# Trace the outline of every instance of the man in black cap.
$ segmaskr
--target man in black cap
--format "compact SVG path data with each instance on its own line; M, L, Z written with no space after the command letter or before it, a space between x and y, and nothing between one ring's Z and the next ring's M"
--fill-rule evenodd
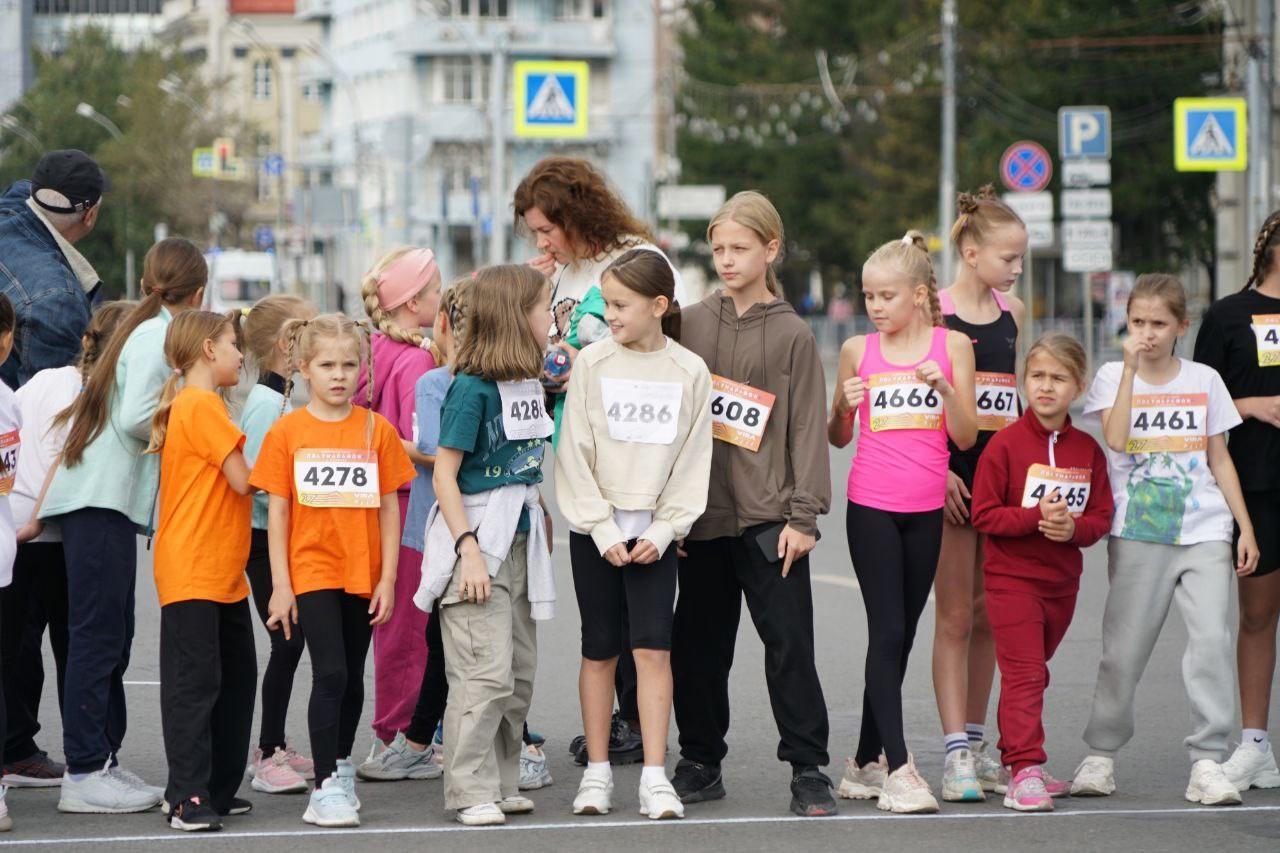
M41 369L71 365L76 360L92 309L92 300L101 282L95 270L73 245L92 232L100 214L102 193L107 187L106 176L98 164L82 151L72 149L48 152L41 158L30 181L18 180L0 198L0 291L9 297L18 317L12 353L0 368L0 378L15 390Z

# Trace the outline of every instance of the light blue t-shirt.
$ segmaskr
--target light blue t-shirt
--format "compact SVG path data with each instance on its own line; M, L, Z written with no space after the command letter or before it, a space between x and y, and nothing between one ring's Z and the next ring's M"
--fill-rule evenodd
M423 454L433 456L437 454L442 409L445 397L453 378L450 367L439 367L429 371L417 380L415 387L415 402L416 448ZM416 465L417 475L412 482L402 538L402 545L420 552L424 551L424 527L435 498L431 469Z
M243 450L246 460L251 467L255 462L267 432L285 411L283 389L285 380L277 374L267 373L253 386L248 395L240 419L239 425L246 438ZM253 498L252 523L253 529L266 530L268 521L268 494L256 491Z

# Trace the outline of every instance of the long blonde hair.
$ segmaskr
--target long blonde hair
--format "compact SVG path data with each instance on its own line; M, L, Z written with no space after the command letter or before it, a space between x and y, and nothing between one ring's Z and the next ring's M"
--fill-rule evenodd
M366 312L375 329L395 341L415 346L422 346L426 339L419 328L407 329L395 323L388 312L381 307L378 292L378 284L381 274L396 261L415 249L406 246L392 250L379 259L364 277L361 284L361 294ZM414 298L419 298L431 287L431 281L427 281Z
M277 294L262 298L250 308L233 313L233 321L239 338L243 340L246 353L252 360L260 375L269 370L281 339L281 331L286 321L293 319L310 319L318 313L314 305L304 298L288 294Z
M705 238L710 241L715 228L726 221L732 221L754 232L765 245L774 240L778 240L779 248L774 263L782 261L785 242L784 228L781 217L776 208L766 196L753 189L737 193L723 204L709 223ZM782 297L782 289L773 265L769 264L766 270L766 286L775 297Z
M468 373L492 381L509 381L535 378L541 374L545 341L538 341L529 326L528 315L549 286L549 281L531 266L509 264L486 267L477 272L466 296L467 333L455 350L452 366L455 374Z
M933 326L945 326L941 308L935 272L925 239L921 232L912 230L899 239L885 243L872 252L863 265L864 270L870 266L886 267L900 274L914 285L925 285L927 289L930 321Z
M285 322L280 333L288 342L287 356L289 369L283 393L282 412L293 389L293 376L300 366L313 358L321 342L344 340L355 342L357 355L367 366L366 386L368 415L367 444L371 448L374 420L372 406L373 390L374 358L370 340L371 331L365 323L354 321L342 314L329 312L310 319L292 319Z
M157 409L152 418L150 442L146 453L159 453L165 444L172 405L185 379L186 374L204 355L204 342L216 340L228 328L235 328L231 316L213 312L192 310L178 315L170 324L166 332L164 350L166 362L172 370L160 391Z

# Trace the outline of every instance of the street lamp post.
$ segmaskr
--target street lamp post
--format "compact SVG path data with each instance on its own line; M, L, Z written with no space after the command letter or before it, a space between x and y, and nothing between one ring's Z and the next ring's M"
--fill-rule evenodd
M124 222L123 233L126 253L125 262L125 292L128 299L136 298L136 288L134 254L130 241L130 224L128 194L124 192L122 199ZM75 110L77 114L94 122L104 129L117 141L123 140L123 133L115 123L88 104L80 101Z

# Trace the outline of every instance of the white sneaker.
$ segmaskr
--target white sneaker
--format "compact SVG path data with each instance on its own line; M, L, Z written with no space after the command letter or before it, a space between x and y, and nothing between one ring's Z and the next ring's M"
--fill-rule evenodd
M837 795L842 798L863 800L878 798L887 776L887 766L885 757L881 755L878 761L859 767L853 757L847 758L845 773L837 789Z
M985 795L977 777L976 766L972 752L968 749L961 749L948 752L945 757L942 787L942 797L945 802L985 802Z
M680 819L684 817L684 807L670 782L664 778L662 782L650 785L646 784L642 777L639 789L639 813L648 817L652 820L675 819Z
M359 817L357 811L351 804L346 791L337 776L331 776L312 791L307 808L303 817L304 822L322 827L359 827Z
M69 813L112 814L134 813L149 810L160 803L163 794L153 794L154 789L148 790L134 784L108 765L78 781L74 780L69 772L64 776L58 807L59 811Z
M457 821L467 826L484 826L503 825L506 821L505 815L496 803L484 803L478 805L458 810L454 813Z
M9 814L5 797L7 786L0 785L0 832L7 832L11 830L13 825L12 820Z
M909 759L907 763L888 775L877 802L878 809L900 814L936 813L939 809L938 803L932 794L928 784L916 769L913 760Z
M505 797L496 804L503 814L523 814L532 813L535 808L535 804L531 799L519 795Z
M148 784L137 775L121 766L117 765L109 769L111 773L135 788L158 798L163 798L165 792L165 788Z
M1280 787L1280 775L1274 754L1270 746L1264 751L1251 744L1240 744L1228 760L1221 765L1222 769L1231 783L1241 792L1254 788L1273 788Z
M1240 794L1224 772L1221 765L1209 759L1200 759L1193 764L1185 796L1188 801L1208 805L1236 805L1242 802Z
M397 734L394 740L382 751L373 754L355 770L356 774L360 779L374 781L425 780L440 778L443 772L442 767L435 763L431 748L419 752L410 747L402 732Z
M1008 770L994 757L988 751L988 742L982 741L971 751L974 761L976 774L980 785L984 791L1002 794L1006 793L1010 782L1010 775Z
M337 759L335 777L344 790L353 809L358 812L361 808L361 803L355 791L356 770L354 765L349 758Z
M611 809L611 797L614 788L611 771L596 771L588 769L583 774L578 791L573 802L573 813L580 815L608 815Z
M1110 796L1116 789L1114 774L1114 759L1105 756L1089 755L1080 763L1075 772L1070 791L1072 796Z
M548 767L548 760L545 752L533 745L525 744L522 748L520 758L520 772L518 786L519 790L535 790L551 785L553 780Z

